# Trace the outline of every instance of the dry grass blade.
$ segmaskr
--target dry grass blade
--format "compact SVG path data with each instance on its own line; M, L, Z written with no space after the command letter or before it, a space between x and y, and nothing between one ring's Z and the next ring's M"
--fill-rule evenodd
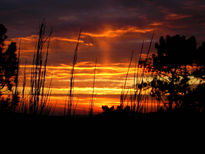
M142 78L141 81L138 95L137 96L138 100L137 98L137 112L139 112L141 98L143 86L144 81L143 77L144 78L145 69L145 65L144 63L141 77ZM154 36L154 32L153 32L149 46L146 56L146 60L145 58L146 61L148 59L152 44Z
M91 98L90 107L90 112L89 113L91 117L93 113L94 102L95 90L95 85L96 75L97 61L97 57L96 59L94 68L93 81L93 88L92 86L93 89Z
M47 114L47 107L48 109L47 102L48 100L46 95L44 93L46 92L44 92L46 77L46 73L48 57L48 51L50 43L50 37L51 39L52 30L49 34L47 38L45 35L46 35L46 26L44 21L40 26L39 34L38 35L37 48L35 54L34 52L33 61L33 66L31 69L31 85L30 96L29 108L29 112L35 114L42 114L44 110ZM46 55L44 55L44 45L45 47L45 45L47 41L46 54ZM43 61L44 57L45 56L45 61L44 59Z
M68 116L71 116L73 101L73 94L74 82L75 66L77 62L78 54L78 49L80 41L81 33L81 29L78 36L78 39L74 53L72 65L71 74L70 80L69 95L68 93L69 97L69 98L67 106L67 112ZM65 107L66 109L66 106Z
M128 68L126 75L124 84L121 92L120 99L120 106L123 110L123 107L124 105L123 106L125 99L126 101L127 95L128 92L126 92L126 89L129 72L132 64L133 54L134 56L134 51L132 51L131 54L130 60Z

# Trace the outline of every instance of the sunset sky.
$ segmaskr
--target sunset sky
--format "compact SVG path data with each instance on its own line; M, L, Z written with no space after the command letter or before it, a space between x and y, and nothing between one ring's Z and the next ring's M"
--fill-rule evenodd
M115 95L119 95L123 84L132 50L135 50L135 59L139 54L142 42L145 39L145 44L144 53L146 53L151 37L154 31L154 42L158 41L160 36L173 35L179 34L189 37L196 36L199 45L205 40L205 0L0 0L0 22L6 26L8 30L8 40L18 42L21 38L21 61L22 67L26 60L29 68L31 62L40 23L45 18L48 30L52 27L53 31L49 53L48 68L48 81L52 77L52 94L67 94L69 85L70 71L73 55L78 35L80 29L82 29L75 80L75 93L83 95L89 95L92 91L92 83L94 62L96 58L98 59L96 79L96 92L99 98L95 101L101 103L97 106L108 103L117 103L120 99ZM86 103L89 103L89 96L87 96ZM154 44L151 51L154 52ZM101 100L107 97L107 100ZM146 76L149 80L149 75ZM130 75L130 81L132 76Z

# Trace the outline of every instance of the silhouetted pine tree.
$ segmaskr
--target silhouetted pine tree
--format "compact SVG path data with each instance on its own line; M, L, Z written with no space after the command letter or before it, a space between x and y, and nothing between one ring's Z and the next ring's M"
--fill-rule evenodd
M197 46L195 37L191 37L187 39L183 36L181 36L177 35L172 37L167 35L166 39L163 37L161 37L159 43L154 44L156 49L157 49L157 53L153 54L151 63L149 64L148 64L151 69L150 65L152 66L152 71L156 73L155 77L154 78L151 83L152 91L152 96L154 96L161 100L162 96L167 96L169 104L167 108L171 111L173 109L173 105L175 102L175 107L179 107L183 101L183 97L188 93L190 86L188 82L189 82L191 73L187 70L187 66L191 66L193 63L193 57L196 52L196 46Z
M15 95L11 95L14 97L6 97L8 98L6 99L1 98L2 95L5 94L7 95L12 92L12 87L14 87L15 86L17 82L18 72L18 59L16 53L16 44L15 42L11 42L8 46L8 48L6 48L5 43L6 38L7 40L7 36L6 34L7 30L5 26L1 24L0 23L0 102L1 100L0 107L1 108L0 110L4 108L4 109L6 108L10 110L10 109L14 109L13 105L17 103L12 101L17 101L19 100L15 99L14 100Z

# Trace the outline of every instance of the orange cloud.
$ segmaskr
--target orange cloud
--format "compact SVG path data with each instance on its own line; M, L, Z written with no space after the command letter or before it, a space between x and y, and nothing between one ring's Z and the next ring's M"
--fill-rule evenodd
M154 22L149 25L151 26L159 26L164 24L161 22Z
M172 13L168 14L165 18L167 20L177 20L191 17L191 15L185 15L179 14Z
M68 42L75 43L77 43L78 41L77 39L74 39L62 37L52 37L52 39L50 40L54 41L55 40ZM83 40L79 40L79 42L80 43L81 43L87 46L93 46L93 44L91 43L87 43Z
M27 45L33 46L33 42L34 44L38 38L38 35L29 35L31 36L23 37L19 37L10 39L9 43L11 41L12 41L18 42L20 39L21 41L24 46ZM51 41L60 41L72 43L77 43L78 41L77 39L62 37L57 37L53 36L55 37L51 37ZM79 44L80 43L87 46L93 46L93 45L92 43L88 43L83 40L79 40Z
M111 38L118 37L124 34L132 32L133 33L145 33L153 31L153 29L149 28L145 29L141 29L136 27L127 27L129 28L125 28L112 30L111 29L103 31L102 33L94 33L84 32L82 33L83 35L92 37L97 38L101 38L106 37Z

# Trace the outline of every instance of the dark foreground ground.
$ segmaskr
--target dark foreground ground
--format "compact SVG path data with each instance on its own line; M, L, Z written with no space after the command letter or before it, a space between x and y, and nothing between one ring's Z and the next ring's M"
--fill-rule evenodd
M148 140L148 138L159 139L158 143L160 144L164 142L164 139L170 140L171 137L175 143L178 139L182 138L182 135L188 138L192 137L203 138L205 128L204 125L205 122L204 117L204 113L167 113L169 112L159 113L140 114L132 113L120 113L112 112L110 113L105 113L93 116L74 116L70 117L56 116L40 116L28 115L17 113L0 113L0 134L6 136L6 138L12 137L17 135L16 139L22 138L22 136L26 136L26 139L30 140L31 139L37 138L38 142L44 142L45 139L51 141L57 138L61 141L70 141L78 143L79 141L83 141L83 143L89 143L90 140L95 141L100 140L104 142L104 143L111 142L113 139L124 144L128 141L141 141L139 137L146 140L145 144ZM127 137L127 140L122 139ZM24 139L25 142L28 141Z
M80 115L70 116L72 117L59 116L37 115L33 115L18 113L14 113L8 112L10 113L0 113L0 121L25 121L29 122L33 121L46 122L63 122L67 123L72 122L119 122L131 122L135 123L140 122L158 122L162 123L177 122L194 122L203 123L205 122L205 118L204 113L196 113L170 112L148 113L144 114L140 113L117 112L104 113L96 115L90 116L86 115L84 116Z

